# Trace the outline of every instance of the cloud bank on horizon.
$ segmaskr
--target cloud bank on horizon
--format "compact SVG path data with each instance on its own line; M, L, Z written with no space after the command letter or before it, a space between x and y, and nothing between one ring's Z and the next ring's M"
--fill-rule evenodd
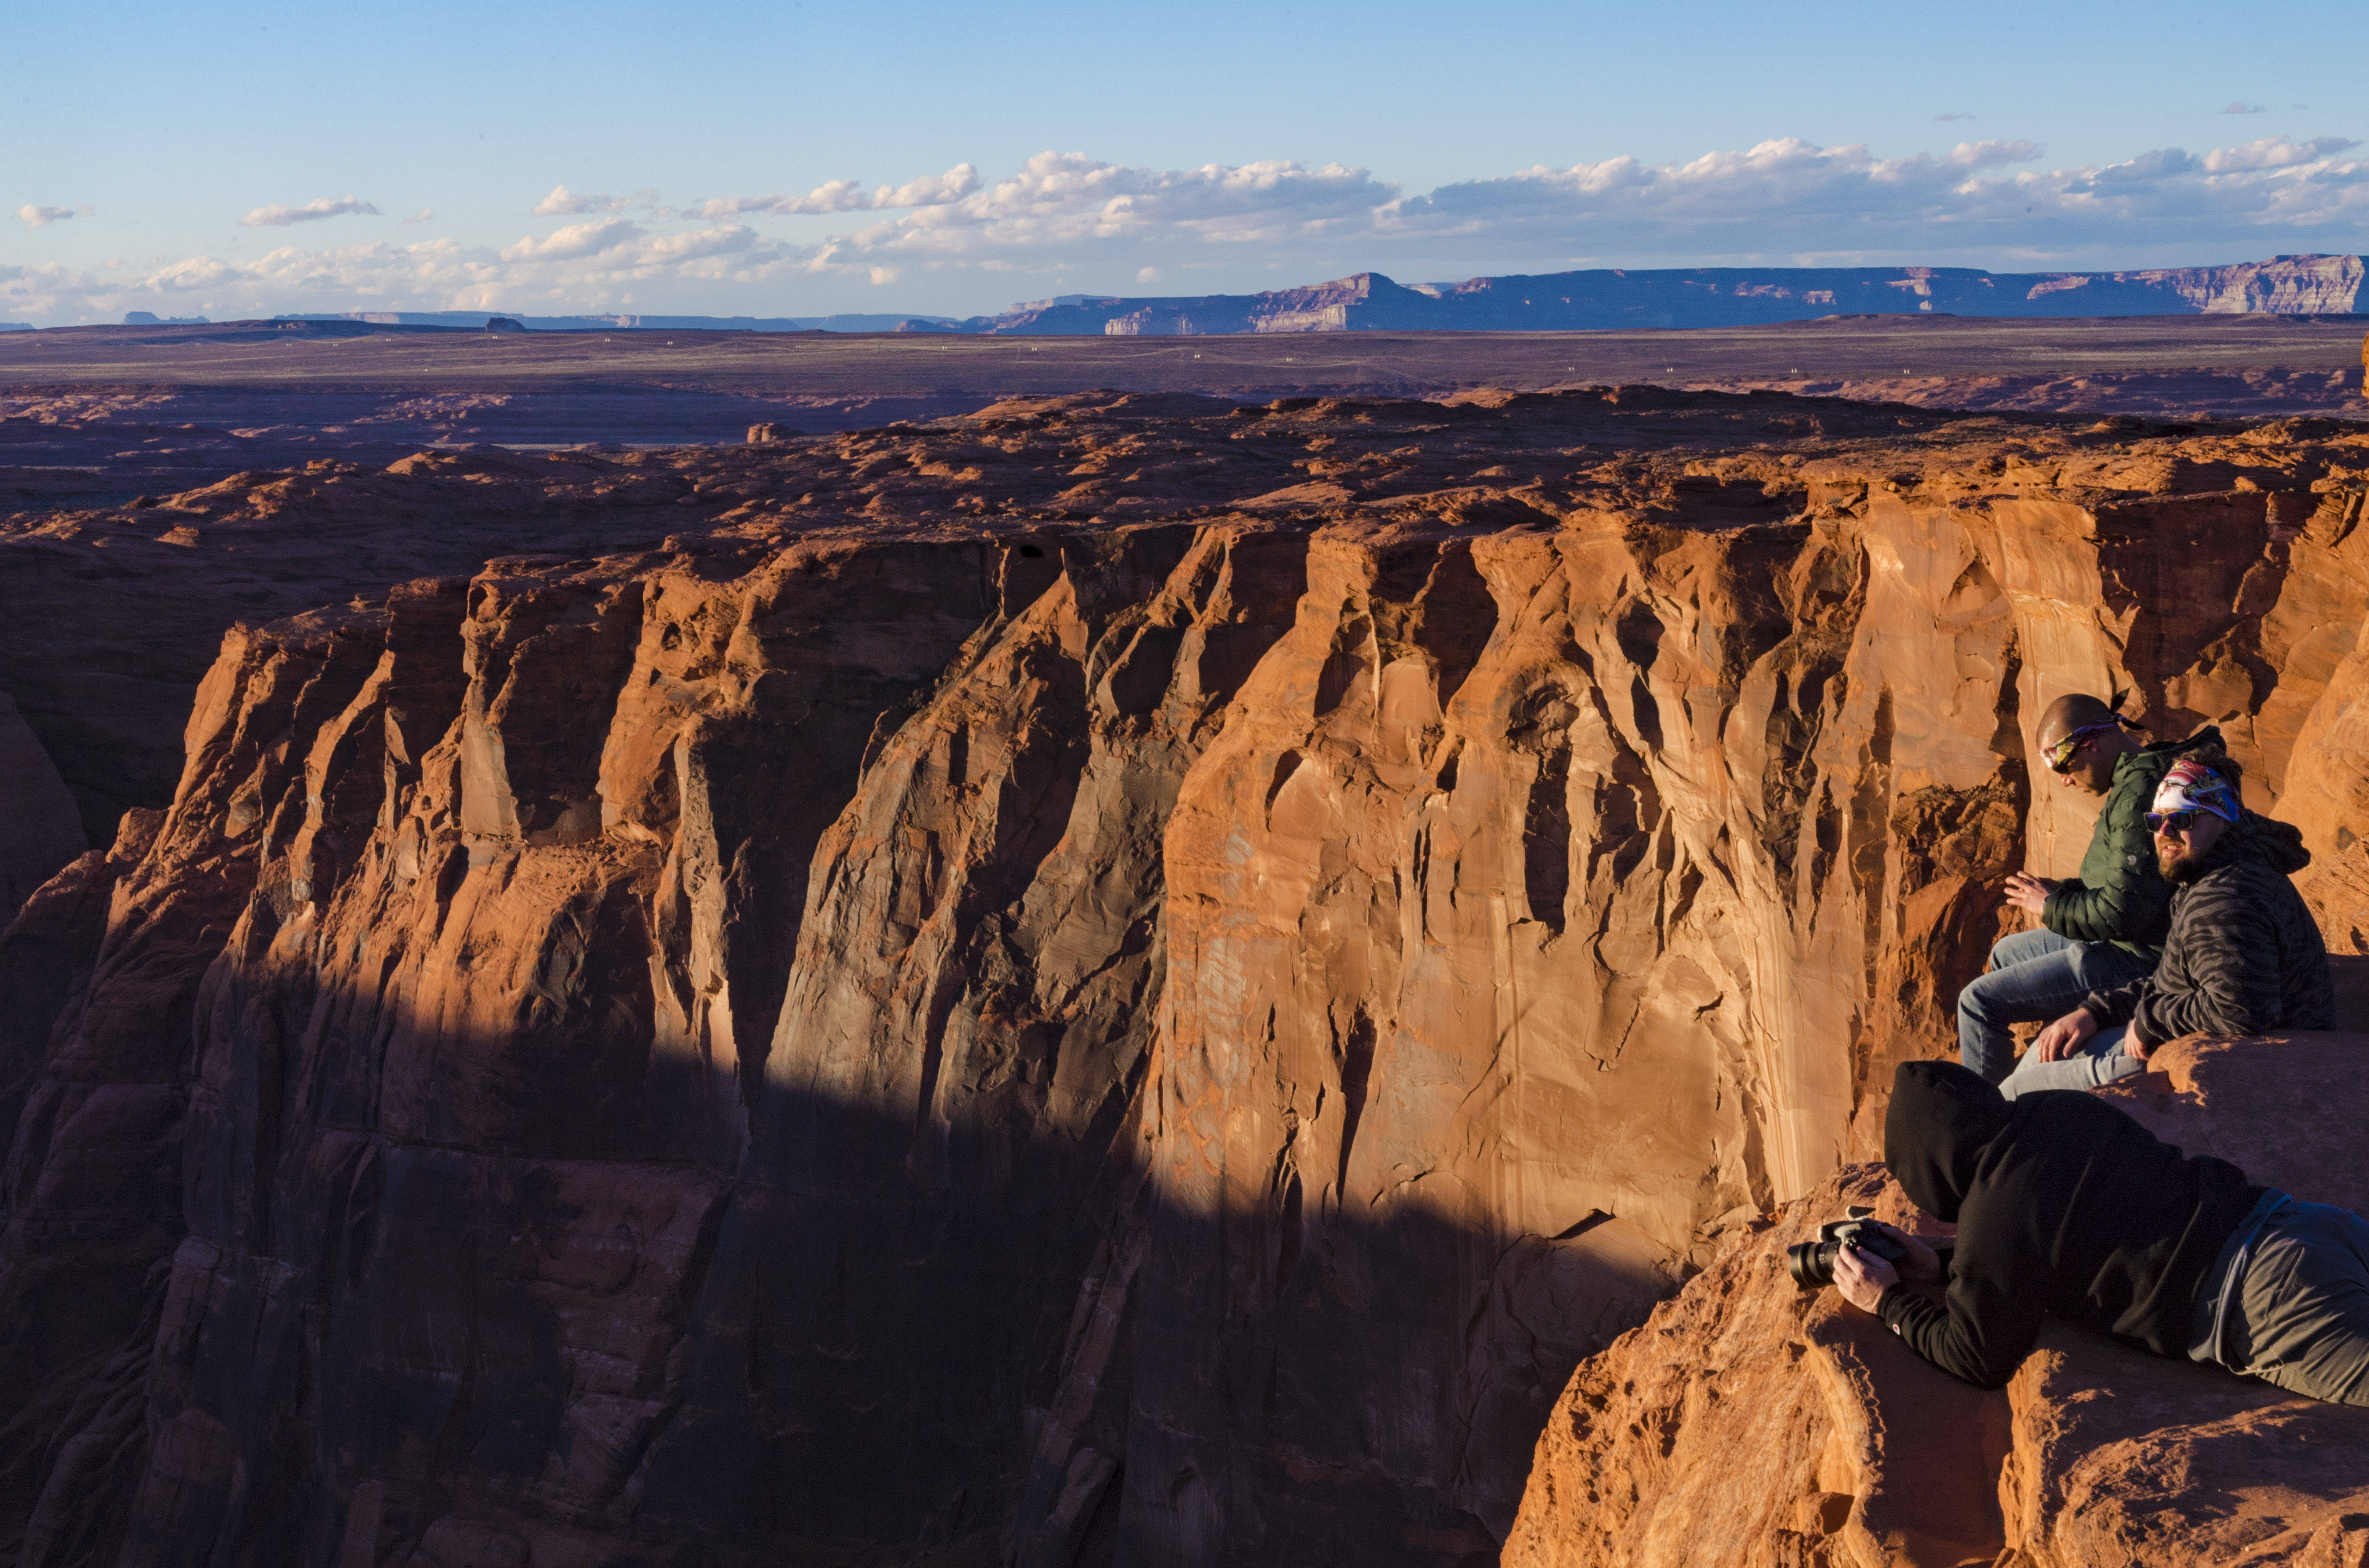
M2111 165L2043 168L2043 149L2031 141L1969 141L1944 154L1883 159L1862 145L1820 146L1791 137L1671 164L1620 157L1446 184L1413 195L1360 167L1276 160L1169 170L1047 151L990 184L969 162L895 185L833 179L803 194L711 195L671 208L649 189L621 197L555 187L531 208L534 217L585 219L502 243L444 235L405 245L373 237L327 248L278 247L262 256L193 255L79 267L24 259L0 263L0 314L49 322L109 318L129 309L230 316L336 310L641 311L777 315L850 308L933 310L933 304L861 295L895 283L993 309L1016 292L1242 292L1372 269L1412 280L1603 266L1937 264L2032 269L2157 267L2163 255L2211 246L2225 262L2306 250L2369 250L2369 163L2353 139L2272 136L2197 154L2161 147ZM254 208L238 225L262 229L383 215L372 202L350 196ZM27 205L17 215L33 228L73 215L73 208ZM816 235L813 219L872 219Z

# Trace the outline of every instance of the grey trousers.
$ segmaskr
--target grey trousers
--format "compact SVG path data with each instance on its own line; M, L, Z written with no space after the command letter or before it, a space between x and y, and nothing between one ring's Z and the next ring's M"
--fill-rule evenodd
M2294 1393L2334 1402L2369 1406L2369 1220L2335 1206L2300 1202L2272 1192L2233 1236L2200 1291L2192 1358L2212 1360ZM2216 1332L2211 1322L2216 1303L2222 1303Z

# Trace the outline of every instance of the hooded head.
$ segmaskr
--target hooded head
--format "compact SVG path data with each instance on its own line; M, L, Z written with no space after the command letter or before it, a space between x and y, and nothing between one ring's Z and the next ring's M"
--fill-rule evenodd
M1885 1158L1892 1173L1912 1202L1936 1219L1954 1223L1985 1146L2008 1124L2010 1107L1999 1092L1977 1074L1953 1062L1913 1061L1898 1066L1885 1122Z

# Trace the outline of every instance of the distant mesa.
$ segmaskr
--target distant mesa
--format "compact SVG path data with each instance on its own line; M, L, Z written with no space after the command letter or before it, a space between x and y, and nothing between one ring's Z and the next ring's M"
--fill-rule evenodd
M494 316L486 319L484 325L486 331L503 333L525 333L528 329L520 320L508 316Z
M1996 273L1977 269L1936 267L1602 269L1405 285L1375 271L1302 287L1245 294L1149 297L1065 294L970 318L876 314L773 318L619 315L512 317L531 331L682 330L984 335L1197 336L1356 330L1502 332L1753 326L1833 317L1962 316L2066 318L2254 314L2341 316L2369 310L2369 262L2360 256L2296 255L2222 266L2131 271ZM476 328L483 319L468 313L360 312L280 319L368 321L377 324Z
M1541 275L1472 278L1462 282L1402 285L1378 272L1258 294L1152 298L1065 295L963 323L957 330L1000 335L1045 333L1163 336L1361 330L1540 331L1749 326L1837 316L1934 316L2092 317L2213 314L2349 315L2364 309L2364 258L2357 256L2283 256L2265 261L2192 269L2119 272L1997 274L1975 269L1926 268L1592 269Z
M122 326L152 326L208 324L208 318L201 316L174 316L161 317L150 312L134 310L125 314Z
M0 332L19 331L29 331L33 329L31 324L19 322L0 322Z

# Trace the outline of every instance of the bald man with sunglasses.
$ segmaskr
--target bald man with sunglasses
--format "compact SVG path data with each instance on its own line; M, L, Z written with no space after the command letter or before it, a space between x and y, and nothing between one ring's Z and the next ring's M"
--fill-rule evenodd
M2020 873L2008 880L2008 902L2040 918L2043 929L2009 934L1993 947L1986 971L1962 990L1957 1004L1962 1062L1990 1082L1999 1084L2018 1066L2009 1024L2056 1020L2094 992L2114 990L2153 972L2166 937L2171 890L2161 876L2143 820L2159 782L2181 756L2221 754L2221 736L2210 727L2182 740L2144 745L2109 704L2090 694L2061 696L2042 714L2037 738L2042 759L2059 786L2105 797L2077 878L2056 881Z
M1999 1090L2008 1100L2037 1090L2086 1088L2142 1071L2152 1048L2190 1033L2240 1036L2335 1027L2332 976L2317 921L2289 877L2310 862L2297 829L2245 810L2231 780L2192 757L2179 761L2163 775L2146 817L2159 873L2172 888L2166 948L2152 973L2117 987L2102 988L2047 1027Z

